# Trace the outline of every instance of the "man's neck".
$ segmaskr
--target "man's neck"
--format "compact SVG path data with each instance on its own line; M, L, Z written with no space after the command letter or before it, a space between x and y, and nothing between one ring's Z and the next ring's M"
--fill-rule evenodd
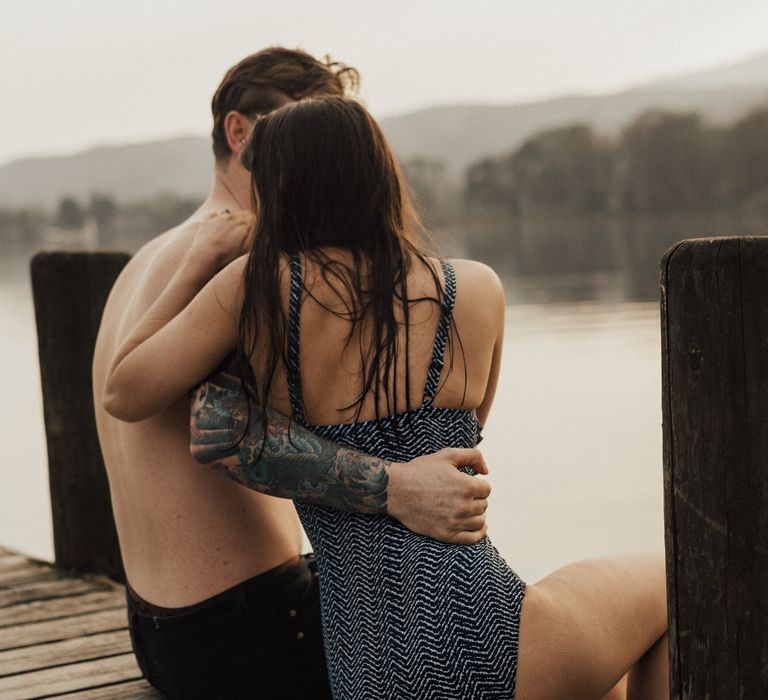
M207 197L196 213L201 214L228 209L232 211L253 209L249 188L243 186L245 182L240 173L234 172L234 168L239 166L230 165L226 167L215 166L212 185Z

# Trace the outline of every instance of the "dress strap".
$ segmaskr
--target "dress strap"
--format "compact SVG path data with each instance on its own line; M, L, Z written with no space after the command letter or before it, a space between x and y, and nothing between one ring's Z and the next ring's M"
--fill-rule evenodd
M303 287L301 259L297 254L290 257L291 269L289 304L289 316L287 365L287 376L290 400L293 416L300 423L304 423L304 417L300 367L300 311Z
M443 299L441 307L441 315L438 325L424 392L424 403L431 403L437 393L440 375L444 365L444 358L450 331L452 315L456 296L456 284L454 268L448 260L442 260L441 264L445 279L445 286Z

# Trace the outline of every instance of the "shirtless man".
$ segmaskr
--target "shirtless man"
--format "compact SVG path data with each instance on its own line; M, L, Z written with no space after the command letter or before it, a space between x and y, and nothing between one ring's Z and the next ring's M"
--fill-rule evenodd
M484 537L488 484L456 470L462 464L487 473L477 450L448 450L404 465L390 464L305 435L279 416L271 416L269 450L257 475L210 457L216 447L210 419L196 402L194 452L214 469L203 468L190 454L190 403L184 399L156 417L131 424L115 420L104 411L101 399L105 377L118 347L168 283L203 221L219 212L251 209L250 178L238 160L255 118L290 101L317 94L341 94L356 81L356 72L338 64L325 64L300 51L270 48L248 57L228 71L213 98L215 171L210 195L190 219L146 244L131 260L116 282L106 306L94 356L93 379L97 424L108 475L123 560L129 583L127 591L130 628L137 661L150 682L172 698L329 698L320 630L317 578L311 556L302 556L302 531L290 497L363 512L389 513L415 532L449 542L468 545ZM223 370L204 384L204 393L242 402L233 377Z

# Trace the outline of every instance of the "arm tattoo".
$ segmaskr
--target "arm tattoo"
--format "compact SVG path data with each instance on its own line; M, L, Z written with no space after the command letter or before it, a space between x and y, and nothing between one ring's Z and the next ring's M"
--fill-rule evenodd
M324 440L280 413L267 409L266 433L261 408L252 403L250 419L246 399L239 380L227 365L223 365L198 388L192 400L190 428L192 454L197 460L243 485L265 494L362 513L386 513L388 476L387 470L388 462Z

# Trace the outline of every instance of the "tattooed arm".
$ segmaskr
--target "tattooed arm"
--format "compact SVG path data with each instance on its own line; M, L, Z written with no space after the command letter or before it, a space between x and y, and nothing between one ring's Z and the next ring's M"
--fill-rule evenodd
M238 379L224 364L199 387L192 401L191 422L191 452L197 460L247 487L269 495L364 513L390 514L413 531L442 541L460 544L473 544L485 535L485 513L490 487L488 483L458 471L458 466L472 466L478 473L487 474L487 468L479 451L475 449L449 449L402 464L392 463L326 441L275 411L268 410L266 432L260 408L251 404L251 417Z
M191 452L198 461L253 489L270 495L326 505L341 509L370 513L385 512L388 478L386 461L358 453L321 439L308 430L275 411L267 409L266 435L260 407L251 403L250 412L242 392L239 379L223 367L198 388L193 400L191 418Z

